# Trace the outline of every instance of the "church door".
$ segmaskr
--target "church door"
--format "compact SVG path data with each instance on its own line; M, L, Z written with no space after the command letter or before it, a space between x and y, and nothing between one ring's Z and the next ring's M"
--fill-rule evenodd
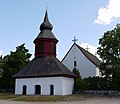
M25 85L23 86L23 90L22 94L25 95L26 95L27 90L27 86Z
M41 94L41 86L39 85L35 85L35 94Z
M50 95L54 95L54 86L52 85L50 85Z

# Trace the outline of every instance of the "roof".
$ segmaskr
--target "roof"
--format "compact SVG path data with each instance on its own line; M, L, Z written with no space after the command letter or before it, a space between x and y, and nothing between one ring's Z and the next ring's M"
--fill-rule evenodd
M75 44L78 48L78 50L79 48L81 52L85 55L87 59L91 61L94 65L99 66L100 66L101 61L95 56L86 50L81 47L75 43L74 43L68 52L65 56L62 61L63 61L70 51Z
M47 10L46 9L44 20L43 22L40 26L40 32L37 37L36 39L39 38L45 38L56 39L57 40L53 33L52 32L53 27L51 23L49 22Z
M45 56L47 57L43 57L35 58L25 67L17 73L14 75L12 76L15 78L24 78L39 77L54 77L61 76L73 78L77 76L75 75L63 64L56 58L51 56Z
M40 29L41 31L45 29L47 29L52 30L53 28L52 24L49 22L47 10L46 11L43 23L40 25Z
M51 30L45 29L46 30L42 30L38 35L37 38L45 38L56 39L56 38L52 32Z

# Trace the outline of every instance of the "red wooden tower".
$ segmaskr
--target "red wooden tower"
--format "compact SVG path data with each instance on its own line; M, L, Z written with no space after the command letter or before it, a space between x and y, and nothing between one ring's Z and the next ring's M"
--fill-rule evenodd
M46 11L43 23L40 25L40 32L37 37L34 41L35 47L35 58L43 56L55 56L56 58L56 45L58 41L52 32L53 27L51 23L50 23L48 18L47 9Z

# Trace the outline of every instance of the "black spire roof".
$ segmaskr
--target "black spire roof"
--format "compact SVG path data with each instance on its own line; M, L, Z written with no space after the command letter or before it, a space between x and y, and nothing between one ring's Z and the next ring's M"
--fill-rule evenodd
M40 25L40 29L41 31L45 29L47 29L52 30L53 28L52 24L49 22L47 10L46 11L43 23Z
M53 27L51 23L49 22L47 10L46 9L44 20L43 22L40 26L40 32L37 37L36 39L39 38L45 38L56 39L57 40L53 33L52 32Z

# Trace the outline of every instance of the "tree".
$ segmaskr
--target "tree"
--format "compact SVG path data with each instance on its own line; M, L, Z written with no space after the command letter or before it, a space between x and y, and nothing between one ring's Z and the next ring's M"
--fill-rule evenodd
M113 30L105 32L102 38L99 39L99 45L97 53L99 54L102 60L102 62L100 66L100 69L103 75L106 75L104 76L108 78L112 77L113 84L118 87L120 88L120 80L118 80L118 78L120 79L120 24L117 24L115 28Z
M77 78L74 79L74 93L75 93L80 90L83 90L84 85L83 82L82 78L81 78L79 70L78 71L75 67L73 70L73 72L76 76L77 74Z
M84 80L84 89L87 90L108 90L109 89L110 91L111 81L107 79L104 77L89 77L87 78L82 79Z
M0 60L0 79L2 76L3 70L2 72L3 60L1 55Z
M12 77L12 76L20 70L28 63L31 56L31 54L27 52L29 51L29 50L25 48L25 44L23 44L19 46L17 48L16 46L16 51L14 52L11 51L10 55L5 56L6 60L7 61L4 61L3 69L3 73L2 78L4 83L3 84L3 88L5 88L9 90L10 88L14 88L14 81Z

